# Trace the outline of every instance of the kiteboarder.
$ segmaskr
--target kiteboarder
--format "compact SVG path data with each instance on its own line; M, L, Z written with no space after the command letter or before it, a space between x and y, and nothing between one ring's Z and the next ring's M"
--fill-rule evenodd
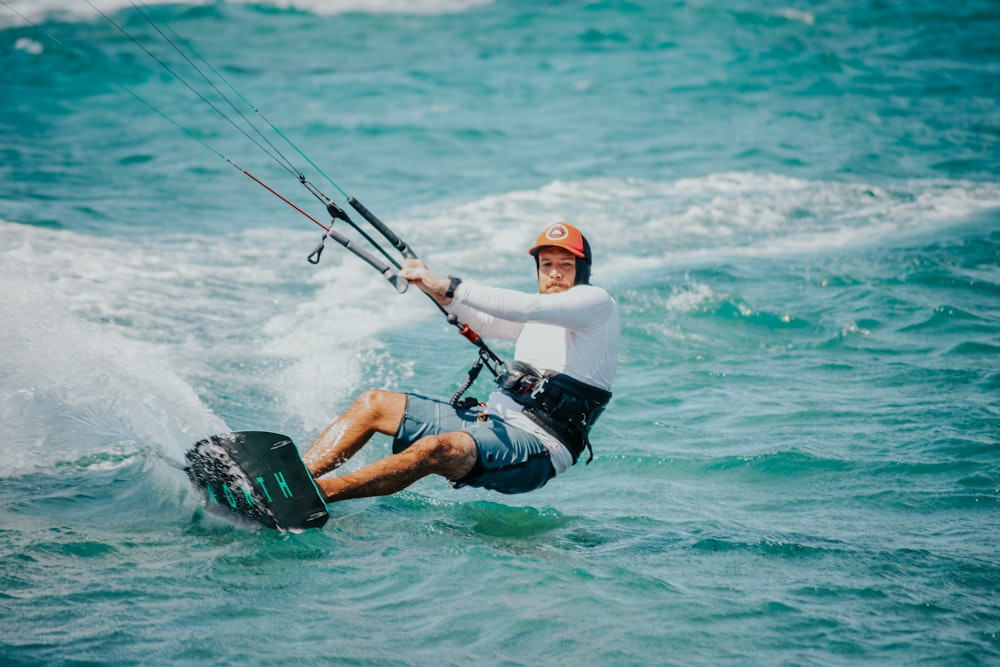
M516 338L515 363L497 379L498 387L484 404L455 408L448 400L375 389L366 391L311 444L302 458L327 502L396 493L431 473L443 476L455 487L480 487L504 493L522 493L537 489L572 466L585 451L593 458L588 431L609 402L616 365L619 324L617 305L605 289L590 284L592 253L589 243L577 227L560 221L544 230L528 252L534 257L539 291L535 294L463 282L460 278L435 274L419 259L406 259L400 275L487 338ZM326 476L354 456L376 432L393 436L392 454L356 471L338 476Z

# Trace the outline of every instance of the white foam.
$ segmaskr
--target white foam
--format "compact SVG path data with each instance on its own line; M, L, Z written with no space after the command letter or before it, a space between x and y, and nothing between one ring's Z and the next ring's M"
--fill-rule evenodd
M330 15L352 12L376 14L426 15L436 15L461 13L477 7L492 4L493 0L272 0L273 5L282 8L291 8L322 15ZM255 2L259 0L240 0L244 2Z
M39 397L19 390L38 385L50 406L24 418L36 421L65 408L78 413L75 422L94 422L91 431L99 440L106 431L160 444L176 440L187 447L193 439L226 429L197 399L193 386L221 387L227 395L263 394L280 415L296 418L310 431L322 427L365 382L364 372L383 365L374 382L392 383L409 373L406 362L384 363L378 333L428 316L432 311L419 293L398 296L390 285L361 262L334 247L328 249L318 270L303 260L316 241L314 233L271 229L246 230L234 238L182 236L134 242L0 222L0 285L10 297L3 300L4 335L23 341L25 352L8 358L19 379L4 399L7 406ZM101 421L132 420L132 409L160 408L160 421L170 425L169 435L122 425L101 427ZM73 382L86 383L86 376L99 376L108 389L93 402L79 403L69 397L92 390L75 391ZM35 333L69 329L60 357L47 359L41 350L54 342ZM117 407L119 389L143 405ZM136 374L149 379L152 407L143 402L147 393ZM124 365L117 369L101 351L106 349ZM237 423L234 428L267 427L265 423ZM59 371L64 364L73 371L64 378ZM172 398L165 399L155 392L168 390ZM62 429L44 439L62 438ZM95 413L83 417L82 406Z
M14 48L16 49L32 55L39 55L44 52L44 47L40 42L27 38L20 38L14 43Z
M597 179L573 182L554 181L540 188L489 196L436 213L414 224L414 229L428 229L449 239L448 250L436 256L452 263L472 265L474 271L494 272L521 258L543 226L560 219L579 225L591 240L596 254L595 274L611 274L658 267L667 263L723 256L777 256L855 246L882 238L956 224L981 211L1000 206L1000 184L939 180L913 180L886 185L802 179L774 174L729 172L665 182L634 179Z
M23 16L32 22L40 22L50 18L69 21L82 20L92 20L100 18L99 14L88 4L79 0L4 0L10 9L0 7L0 26L19 25L24 24ZM128 0L90 0L91 4L103 12L109 13L132 6ZM147 5L166 4L172 0L143 0ZM193 1L188 4L207 4L207 0L201 2Z
M815 14L812 12L789 7L780 9L776 13L787 19L793 21L800 21L806 25L811 26L815 24Z
M354 257L336 257L337 249L332 247L323 258L323 265L310 276L309 283L318 287L313 295L268 321L262 329L266 341L260 351L285 361L283 370L267 379L268 384L282 399L284 412L299 419L307 430L315 431L326 425L340 411L359 389L371 384L389 385L410 374L406 363L387 364L376 378L365 377L364 371L377 364L383 347L378 335L387 329L394 329L425 318L429 312L417 289L399 296L390 284Z
M235 4L266 4L283 9L294 9L321 15L334 15L352 12L374 14L424 15L440 15L460 13L490 4L494 0L273 0L269 3L258 0L230 0ZM0 26L19 25L24 23L22 16L33 22L40 22L50 18L72 21L79 20L90 21L101 18L97 12L86 3L76 0L5 0L17 13L0 7ZM120 10L133 8L130 0L91 0L92 4L102 12L110 14ZM212 0L188 0L184 3L179 3L174 0L142 0L145 5L170 4L186 4L195 6L211 4Z
M4 415L6 458L15 467L80 456L100 447L116 447L125 441L139 448L157 448L176 462L195 439L227 429L225 423L203 404L193 386L214 375L211 365L218 357L208 352L216 341L242 326L246 313L238 297L250 274L258 283L273 284L280 278L254 255L262 250L253 244L234 245L247 260L212 261L212 245L165 239L158 244L145 244L0 222L0 333L5 342L0 374L6 378L0 390L0 411ZM239 335L232 345L219 346L223 357L245 341Z
M0 264L0 335L4 341L4 353L0 360L0 419L4 423L3 470L16 473L26 468L47 467L58 461L75 459L99 450L116 451L125 445L137 449L159 449L176 460L198 432L224 430L224 424L202 405L192 388L182 380L155 346L127 339L111 328L75 316L53 280L28 265L5 257Z
M706 284L698 282L689 276L685 276L685 284L674 286L670 297L665 302L666 309L675 312L695 312L716 297L714 291Z
M0 410L9 435L6 458L13 467L129 442L162 447L179 456L191 440L226 428L206 406L220 388L241 402L247 395L314 432L323 426L362 386L393 385L413 372L406 360L383 347L382 333L432 321L438 316L418 291L401 296L368 267L332 244L317 269L303 260L316 241L313 230L261 229L243 231L234 238L192 234L131 241L0 222L0 333L4 340ZM545 224L562 218L581 226L594 244L598 282L702 259L713 260L726 255L767 256L829 250L958 222L984 209L1000 207L1000 188L996 184L949 181L908 181L884 185L815 181L768 174L725 173L668 182L604 179L574 182L554 181L536 189L497 194L393 220L392 224L438 271L521 289L534 289L533 266L525 251ZM675 312L696 309L715 297L709 287L689 280L660 302ZM268 427L268 423L238 424L236 428Z

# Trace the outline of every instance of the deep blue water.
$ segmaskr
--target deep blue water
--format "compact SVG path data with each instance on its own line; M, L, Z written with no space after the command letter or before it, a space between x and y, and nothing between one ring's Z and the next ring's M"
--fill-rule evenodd
M163 4L146 11L188 43L334 180L332 186L233 94L243 113L328 196L355 195L398 230L435 269L492 284L531 289L533 264L524 252L542 226L561 218L582 226L596 249L595 279L619 301L623 332L614 402L595 429L595 458L530 495L508 497L425 480L395 497L339 503L325 529L297 535L241 530L205 513L182 471L183 452L197 439L230 429L278 430L304 447L362 388L381 387L450 395L476 354L419 295L398 295L376 273L333 246L316 268L305 262L320 229L218 157L220 152L326 224L325 210L290 174L88 5L7 1L0 15L0 447L0 656L6 664L89 664L686 665L995 664L1000 661L1000 401L1000 10L994 2L780 3L448 1ZM106 0L97 6L243 127L243 122L128 3ZM359 466L389 453L381 438L357 457Z

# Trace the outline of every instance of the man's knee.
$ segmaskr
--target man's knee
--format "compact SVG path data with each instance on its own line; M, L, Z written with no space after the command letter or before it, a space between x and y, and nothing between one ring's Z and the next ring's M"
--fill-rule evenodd
M385 405L391 401L391 397L397 395L393 392L379 389L367 389L360 393L355 400L356 404L366 409L375 411L383 409Z
M415 442L411 449L425 460L432 472L453 479L458 479L465 476L472 468L477 460L478 454L475 442L469 434L464 432L455 432L437 435L427 436Z
M380 431L388 433L394 432L403 416L406 406L406 398L405 394L376 389L370 389L362 392L355 400L354 407L365 414L369 423L373 424Z

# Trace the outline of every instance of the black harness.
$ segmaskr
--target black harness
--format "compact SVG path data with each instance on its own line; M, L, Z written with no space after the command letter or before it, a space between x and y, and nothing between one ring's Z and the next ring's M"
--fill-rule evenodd
M611 392L580 381L562 373L542 372L522 362L514 362L510 370L497 378L499 389L525 408L524 412L536 423L556 438L570 450L574 465L585 448L589 453L588 464L594 458L589 436L590 429L612 398Z

